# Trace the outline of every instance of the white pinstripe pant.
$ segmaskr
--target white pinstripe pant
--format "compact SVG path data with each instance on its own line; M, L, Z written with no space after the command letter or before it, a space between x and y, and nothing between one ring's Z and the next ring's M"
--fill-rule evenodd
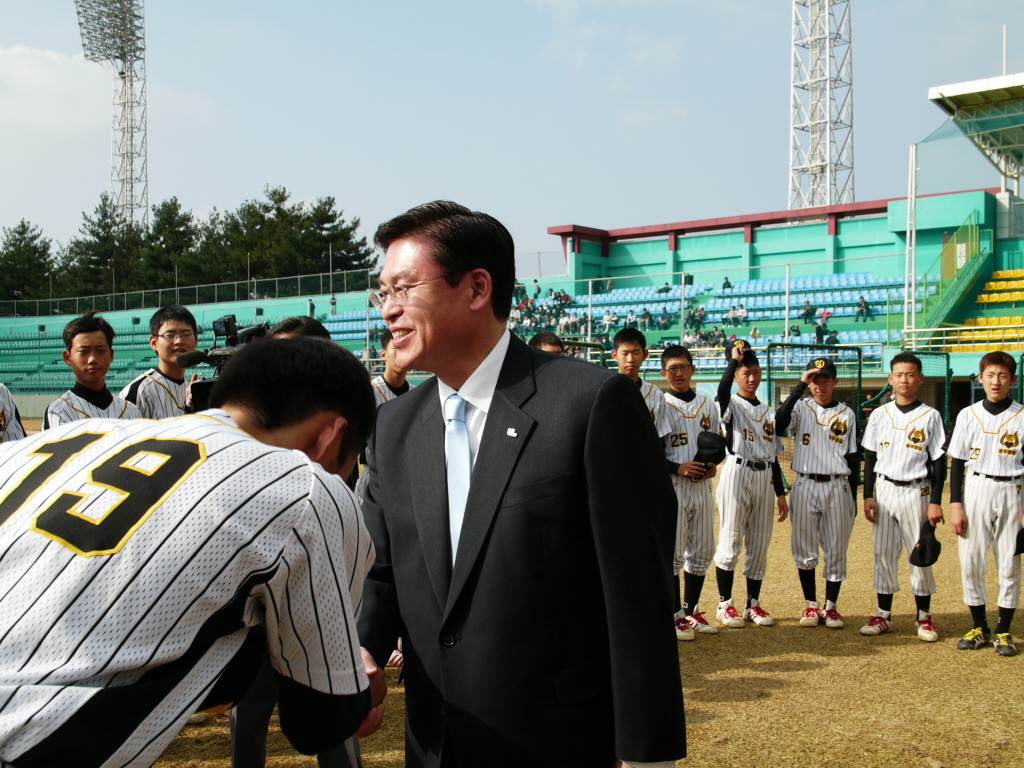
M730 456L721 471L721 477L717 490L717 501L720 514L719 544L714 559L717 566L728 571L735 570L741 548L745 546L746 553L744 575L755 580L763 580L766 572L768 551L774 523L774 495L771 466L760 471L738 465L736 456Z
M791 545L796 567L802 570L812 570L817 567L820 547L824 560L823 577L828 581L841 582L847 579L847 551L856 513L856 509L847 478L839 477L826 482L819 482L799 474L791 490Z
M909 486L897 486L884 477L879 477L876 486L877 521L874 525L873 535L875 560L874 575L874 590L880 594L894 594L900 590L898 579L899 561L904 545L909 553L916 547L922 523L926 520L930 496L923 493L930 490L928 478ZM910 565L912 595L923 596L935 594L937 589L932 566L922 568Z
M677 476L673 476L673 484L676 495L678 507L677 527L674 560L674 572L677 576L681 570L699 576L705 575L713 557L714 551L713 516L714 510L710 480L701 480L696 482Z
M1001 482L970 472L965 484L964 507L967 518L967 533L958 539L965 604L980 605L987 603L986 573L988 547L992 547L998 571L999 587L998 607L1019 608L1021 588L1021 565L1019 556L1013 556L1017 533L1021 528L1021 517L1024 510L1024 477L1014 482Z

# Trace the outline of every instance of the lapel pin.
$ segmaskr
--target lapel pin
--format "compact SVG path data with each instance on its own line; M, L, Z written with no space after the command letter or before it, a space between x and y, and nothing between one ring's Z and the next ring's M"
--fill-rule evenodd
M513 428L508 428L507 431L507 435L514 438L518 436L517 431Z

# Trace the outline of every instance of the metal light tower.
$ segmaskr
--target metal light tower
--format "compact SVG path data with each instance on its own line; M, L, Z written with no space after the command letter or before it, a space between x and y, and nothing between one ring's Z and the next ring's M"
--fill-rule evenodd
M794 209L854 202L852 64L850 0L793 0L793 31L789 208Z
M148 223L148 201L144 15L143 0L75 0L85 58L101 64L114 73L111 185L111 198L124 223L146 227Z

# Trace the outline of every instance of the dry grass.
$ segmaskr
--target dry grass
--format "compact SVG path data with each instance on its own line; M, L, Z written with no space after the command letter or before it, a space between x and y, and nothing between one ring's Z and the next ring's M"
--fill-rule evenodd
M1020 693L1024 679L1024 658L998 658L991 648L971 653L956 651L956 640L970 627L961 592L955 539L945 526L938 531L945 550L935 568L940 592L933 599L933 615L942 639L936 645L920 642L914 632L914 609L905 562L894 606L895 633L874 638L859 636L858 629L874 612L871 527L861 516L852 535L850 573L839 602L848 626L843 630L801 628L796 621L804 606L789 548L790 523L776 525L762 600L779 622L773 628L746 627L678 644L687 705L690 758L680 766L743 766L754 763L778 766L844 765L857 766L1019 766L1024 739L1018 724L1024 716ZM230 768L227 715L208 725L186 727L159 764L162 768ZM395 686L398 674L389 669L390 689L385 729L362 743L366 768L394 768L403 765L403 689ZM315 766L315 760L297 755L274 725L268 766ZM712 607L716 591L711 577L706 584L704 606ZM736 603L745 598L743 579L737 579ZM990 578L991 606L995 605L995 580Z

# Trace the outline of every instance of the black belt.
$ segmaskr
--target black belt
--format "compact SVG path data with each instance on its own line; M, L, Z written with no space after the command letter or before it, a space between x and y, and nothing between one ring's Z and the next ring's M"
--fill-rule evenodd
M768 468L768 463L761 461L753 461L747 460L737 457L736 461L739 466L745 466L757 471L762 471Z
M906 487L915 486L927 478L916 479L918 480L901 481L892 479L882 475L878 475L878 477L898 487Z
M1015 482L1023 479L1019 476L997 476L989 475L982 473L975 472L976 475L990 479L999 482Z
M829 482L835 479L841 478L844 479L848 476L838 475L830 475L816 474L798 473L800 476L808 478L820 483Z

